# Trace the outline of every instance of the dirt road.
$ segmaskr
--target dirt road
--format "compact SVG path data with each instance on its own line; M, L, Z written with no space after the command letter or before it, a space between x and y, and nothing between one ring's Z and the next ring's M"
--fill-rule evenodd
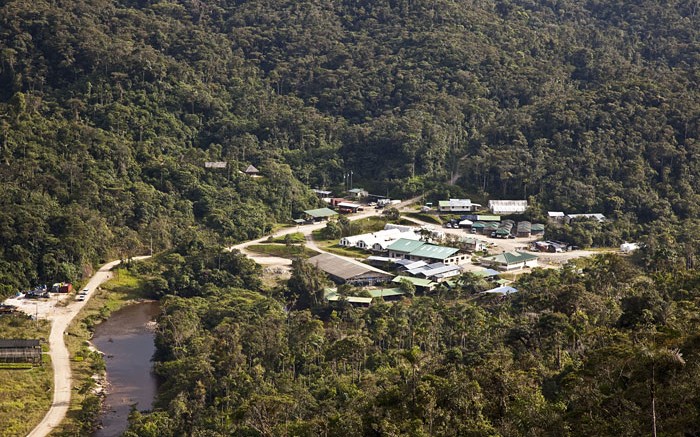
M90 290L85 301L74 300L64 307L47 308L43 316L53 322L49 339L50 350L49 354L51 358L54 372L54 394L51 407L40 423L27 435L30 437L42 437L48 435L64 418L69 408L71 395L71 383L72 379L69 355L64 339L65 332L73 319L86 304L97 288L103 283L112 277L111 269L121 262L117 260L103 265L93 276L85 287ZM148 256L131 258L135 260L148 258ZM33 309L30 304L29 310ZM41 312L38 317L42 317Z

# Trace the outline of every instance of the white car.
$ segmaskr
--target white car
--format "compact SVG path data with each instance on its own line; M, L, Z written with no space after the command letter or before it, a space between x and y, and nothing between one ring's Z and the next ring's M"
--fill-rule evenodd
M78 294L83 295L87 295L89 292L89 288L85 288Z

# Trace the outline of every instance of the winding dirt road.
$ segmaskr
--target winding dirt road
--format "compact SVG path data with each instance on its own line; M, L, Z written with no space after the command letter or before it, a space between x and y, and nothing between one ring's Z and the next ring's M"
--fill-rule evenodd
M55 307L48 313L43 316L52 321L52 326L49 341L50 349L49 353L52 362L54 374L54 393L51 407L42 420L27 436L32 437L42 437L48 435L53 429L59 425L64 418L70 405L72 376L71 371L69 354L64 339L65 332L73 319L87 303L97 287L112 277L111 269L122 261L118 260L103 265L89 281L85 287L90 290L85 301L74 300L64 307ZM148 256L131 258L137 260L148 258Z

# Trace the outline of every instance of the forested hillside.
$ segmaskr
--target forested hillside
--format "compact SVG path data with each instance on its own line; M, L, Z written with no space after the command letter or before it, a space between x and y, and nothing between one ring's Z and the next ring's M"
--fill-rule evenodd
M531 197L534 205L576 212L600 211L617 220L623 230L615 239L661 228L673 233L699 212L698 177L700 22L695 1L641 2L427 1L77 1L0 1L0 239L0 286L6 293L39 281L80 278L97 260L167 247L191 233L208 232L213 240L230 242L259 235L271 225L314 203L303 185L341 186L343 174L352 169L358 186L399 195L428 192L436 196ZM268 178L254 183L237 173L253 162ZM224 172L203 169L206 160L227 160L231 166ZM443 183L456 173L462 175L455 187Z
M133 272L145 278L161 278L158 294L165 293L156 342L155 371L163 381L154 412L132 414L128 437L209 436L634 436L647 435L696 435L700 418L698 334L700 327L700 275L677 261L657 262L644 268L644 260L605 255L572 263L562 270L537 270L514 283L521 291L506 298L478 295L484 280L465 274L454 288L441 284L434 293L390 304L378 303L369 308L354 308L348 304L333 308L317 304L301 311L291 302L310 301L323 285L320 273L296 263L289 285L270 291L260 290L256 268L242 256L192 241L157 260L132 264Z
M155 260L129 266L163 302L154 361L163 384L154 412L132 414L129 436L448 435L462 436L603 435L697 435L700 412L698 349L700 279L695 263L700 249L700 7L696 0L649 1L502 0L244 1L216 0L0 0L0 296L44 281L81 280L102 260L156 252ZM534 217L549 208L575 213L601 212L613 220L598 229L572 228L585 243L612 245L625 238L641 238L648 244L633 258L602 256L569 264L560 270L537 270L514 283L521 292L503 299L485 299L477 294L485 285L476 277L464 274L456 287L364 310L318 304L324 281L314 269L296 262L290 282L264 288L260 268L237 252L222 252L222 245L257 237L318 203L308 187L342 188L348 171L353 171L355 185L399 197L425 193L431 199L464 196L481 203L490 198L528 198ZM253 163L263 175L254 179L240 172ZM205 161L227 161L226 169L204 168Z
M282 221L314 202L300 183L324 186L340 185L343 173L352 168L357 182L375 190L407 195L435 188L436 195L533 197L537 205L576 211L602 210L633 229L637 222L673 222L697 216L699 104L698 70L700 21L695 2L616 4L593 2L465 1L333 2L317 1L259 2L3 1L0 11L0 81L2 246L0 274L5 291L50 278L76 279L97 260L144 251L148 245L162 250L191 232L212 231L212 239L232 241L259 235L274 221ZM261 167L269 179L252 183L237 172L251 162ZM205 160L228 160L231 165L226 172L204 171ZM463 174L456 188L442 184L454 173Z

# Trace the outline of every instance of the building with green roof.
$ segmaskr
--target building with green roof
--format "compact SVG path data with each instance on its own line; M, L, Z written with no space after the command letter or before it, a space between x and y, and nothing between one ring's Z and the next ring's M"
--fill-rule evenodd
M462 261L466 261L469 259L468 255L460 253L459 249L455 248L434 245L420 241L405 239L400 239L388 246L388 254L390 258L395 258L406 259L416 261L439 261L448 264L456 264Z
M318 209L307 210L303 212L310 220L317 221L325 220L337 214L338 213L329 208L320 208Z
M396 276L392 281L392 283L400 284L403 280L409 282L414 285L417 289L419 288L425 291L430 291L435 287L436 283L427 279L415 277L403 276Z
M537 255L516 251L506 252L496 255L485 257L481 259L482 264L491 266L497 269L507 271L517 270L528 267L538 267L538 259Z

